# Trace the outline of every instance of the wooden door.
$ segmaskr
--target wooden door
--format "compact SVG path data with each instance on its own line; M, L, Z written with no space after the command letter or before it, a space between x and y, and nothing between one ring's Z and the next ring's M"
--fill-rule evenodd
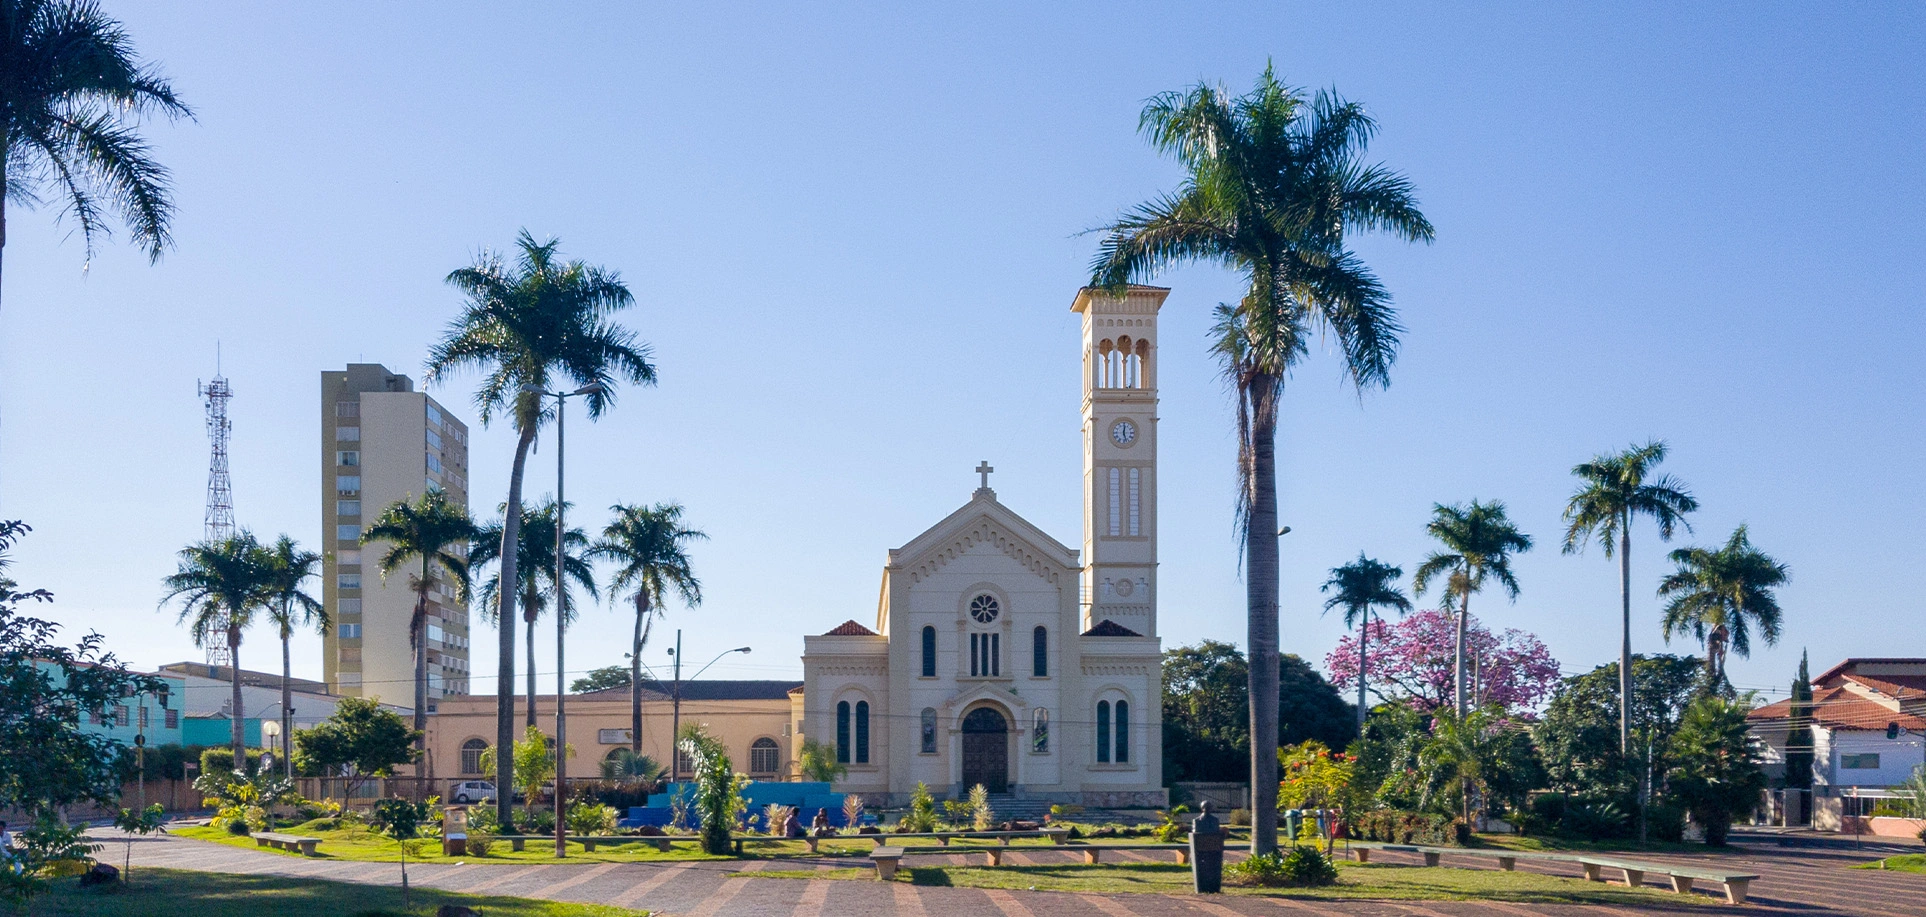
M1008 722L999 712L988 708L980 708L967 714L963 723L963 783L967 789L981 783L991 793L1000 794L1008 791Z

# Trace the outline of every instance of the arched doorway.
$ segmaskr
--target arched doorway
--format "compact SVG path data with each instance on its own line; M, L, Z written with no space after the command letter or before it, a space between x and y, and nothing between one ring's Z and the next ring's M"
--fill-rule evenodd
M963 719L962 726L963 749L962 766L963 783L966 788L981 784L991 793L998 794L1008 792L1008 747L1009 725L1007 719L997 710L987 707L980 707L969 712Z

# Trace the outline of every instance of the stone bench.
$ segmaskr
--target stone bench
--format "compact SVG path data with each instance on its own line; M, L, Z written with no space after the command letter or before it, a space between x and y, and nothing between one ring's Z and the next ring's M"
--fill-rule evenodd
M635 835L590 836L568 835L567 840L582 844L586 853L595 851L598 844L618 845L623 844L644 844L652 846L660 852L669 852L673 843L678 840L691 841L693 837L650 836ZM500 835L495 839L509 841L512 851L522 852L529 841L553 843L553 835Z
M1450 848L1362 842L1353 842L1348 845L1358 863L1368 863L1370 852L1376 850L1421 854L1427 867L1439 866L1442 855L1482 857L1495 860L1502 871L1515 871L1518 859L1532 859L1554 861L1577 862L1580 858L1574 855L1503 850L1490 850L1467 848Z
M257 832L252 835L258 847L269 847L300 852L304 856L312 857L317 855L315 850L322 839L316 837L266 832Z
M854 837L871 839L877 846L902 846L901 840L935 840L939 845L948 846L951 840L995 840L1000 844L1007 845L1012 839L1029 838L1049 838L1054 844L1064 844L1068 838L1069 828L1051 828L1045 829L1018 831L967 831L861 834Z
M1588 856L1577 858L1588 880L1604 882L1603 869L1619 870L1627 887L1639 887L1647 873L1667 876L1674 891L1682 894L1691 892L1695 880L1705 880L1719 885L1729 903L1739 905L1745 903L1751 881L1760 877L1756 874L1728 873L1689 867L1621 860Z

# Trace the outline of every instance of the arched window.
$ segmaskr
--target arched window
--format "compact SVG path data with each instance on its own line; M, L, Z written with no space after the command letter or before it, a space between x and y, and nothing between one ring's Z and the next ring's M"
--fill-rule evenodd
M867 701L857 701L855 713L855 763L868 764L870 759L870 707Z
M1046 755L1049 751L1049 716L1046 708L1037 708L1034 713L1032 736L1033 753Z
M486 742L479 738L470 738L462 743L460 750L460 765L462 774L482 774L481 756L488 746Z
M1120 700L1115 703L1115 748L1114 759L1116 763L1129 763L1129 748L1130 737L1129 732L1129 705L1127 701Z
M1046 626L1036 626L1033 631L1033 677L1048 677L1049 672L1048 655L1048 636Z
M935 754L937 741L936 726L936 711L932 708L924 708L921 713L920 720L920 753L925 754Z
M775 774L780 766L780 747L774 738L762 737L755 740L750 747L750 770L751 774L768 775Z
M851 706L848 701L838 702L836 709L836 759L838 763L845 764L851 762Z
M1096 722L1097 734L1097 763L1109 763L1111 759L1111 713L1109 701L1100 701L1097 706Z
M921 633L921 677L936 677L936 629L932 626L925 626Z

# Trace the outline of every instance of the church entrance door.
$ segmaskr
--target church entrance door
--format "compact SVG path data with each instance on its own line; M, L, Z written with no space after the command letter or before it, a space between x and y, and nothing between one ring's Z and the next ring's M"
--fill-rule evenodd
M962 768L963 782L966 788L982 783L990 793L999 794L1008 792L1008 742L1009 728L1007 719L996 710L985 707L973 710L966 715L962 724L963 753Z

